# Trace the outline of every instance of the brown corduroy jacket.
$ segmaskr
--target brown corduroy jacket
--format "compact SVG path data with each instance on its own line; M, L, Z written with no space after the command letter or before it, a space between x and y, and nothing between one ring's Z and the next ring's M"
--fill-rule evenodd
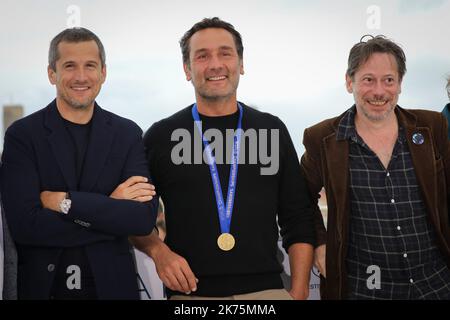
M318 205L315 206L315 224L317 239L317 245L326 244L326 279L321 278L321 299L345 299L347 278L345 264L347 248L350 208L349 183L349 140L336 140L336 134L339 123L344 114L337 117L326 120L304 130L303 143L306 149L301 161L302 168L306 177L311 194L316 199L323 186L325 188L328 209L327 226L326 229ZM420 110L406 110L397 106L395 111L399 124L404 128L415 171L425 204L429 220L437 235L437 244L450 268L450 232L448 204L450 192L450 144L447 135L447 121L439 112ZM421 133L424 138L423 144L414 144L411 137L416 133Z

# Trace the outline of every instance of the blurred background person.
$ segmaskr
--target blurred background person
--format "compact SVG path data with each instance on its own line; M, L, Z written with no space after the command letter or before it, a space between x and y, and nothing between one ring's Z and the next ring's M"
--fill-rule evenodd
M442 112L447 119L448 122L450 118L450 103L447 103L447 104L444 108ZM447 83L446 88L449 99L450 99L450 75L447 79ZM450 139L450 125L448 128L448 135Z

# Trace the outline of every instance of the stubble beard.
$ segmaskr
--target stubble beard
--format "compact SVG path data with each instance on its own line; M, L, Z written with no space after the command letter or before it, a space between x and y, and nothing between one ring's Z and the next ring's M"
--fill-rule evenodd
M371 121L378 122L385 120L393 111L396 105L397 104L392 103L389 105L389 109L380 114L371 113L364 107L363 106L360 108L365 117Z
M226 100L235 95L236 95L238 85L239 81L238 81L233 85L232 83L232 87L228 92L221 94L216 94L212 92L208 92L208 90L207 89L203 90L202 89L196 90L197 93L199 97L200 97L206 101L212 102L216 102Z
M62 94L61 97L66 103L69 106L74 109L78 110L82 110L86 109L90 106L91 106L95 99L90 99L84 103L76 100L67 96L64 94Z

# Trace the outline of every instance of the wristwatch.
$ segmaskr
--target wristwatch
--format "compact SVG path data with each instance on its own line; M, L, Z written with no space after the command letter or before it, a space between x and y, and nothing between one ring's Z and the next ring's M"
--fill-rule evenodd
M64 199L60 202L59 206L62 213L67 215L71 207L71 199L69 197L69 193L67 192Z

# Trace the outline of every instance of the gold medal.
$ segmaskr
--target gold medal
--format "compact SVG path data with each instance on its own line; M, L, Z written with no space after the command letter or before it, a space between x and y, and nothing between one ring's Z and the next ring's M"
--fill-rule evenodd
M232 249L233 248L235 244L235 240L233 236L229 233L222 233L218 238L217 243L220 249L224 251L228 251Z

